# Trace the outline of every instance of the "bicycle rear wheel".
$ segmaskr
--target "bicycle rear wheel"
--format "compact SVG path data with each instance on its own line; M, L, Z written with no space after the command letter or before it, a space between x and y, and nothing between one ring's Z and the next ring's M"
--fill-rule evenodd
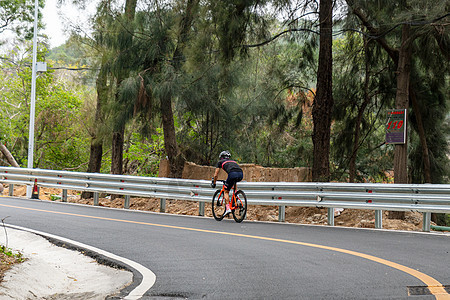
M242 190L238 190L235 195L236 195L236 208L232 212L234 220L239 223L243 221L245 219L247 211L247 199L245 194Z
M224 199L224 193L220 194L221 190L217 190L214 195L212 199L212 212L215 219L215 220L220 221L224 218L224 215L226 207Z

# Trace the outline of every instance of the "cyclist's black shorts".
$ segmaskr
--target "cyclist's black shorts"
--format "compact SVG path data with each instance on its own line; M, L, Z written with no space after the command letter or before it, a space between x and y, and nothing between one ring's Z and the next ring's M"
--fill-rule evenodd
M236 183L242 180L243 178L243 172L230 172L225 183L225 189L229 191L234 185Z

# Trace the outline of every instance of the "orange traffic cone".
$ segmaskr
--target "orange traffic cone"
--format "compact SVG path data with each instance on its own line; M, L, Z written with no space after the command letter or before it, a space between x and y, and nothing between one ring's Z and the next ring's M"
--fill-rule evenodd
M35 179L35 183L34 184L32 193L31 198L32 199L39 199L39 192L37 184L37 179Z

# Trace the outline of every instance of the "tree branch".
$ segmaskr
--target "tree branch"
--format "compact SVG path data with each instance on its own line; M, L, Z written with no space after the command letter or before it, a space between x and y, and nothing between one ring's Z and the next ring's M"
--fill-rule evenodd
M243 47L247 48L251 48L263 46L270 43L271 42L283 35L292 32L308 32L316 34L319 34L319 32L309 29L302 28L298 29L294 28L293 29L289 29L277 34L268 40L265 41L257 44L249 45L243 45Z
M366 28L367 28L371 35L378 36L377 41L394 61L397 65L398 63L399 55L399 51L396 49L389 46L387 42L382 36L376 28L372 26L367 17L359 7L354 7L353 5L353 1L349 0L347 0L347 4L352 8L352 12L357 16ZM391 29L389 30L392 31L395 27Z
M438 28L438 26L434 26L433 35L440 49L442 54L448 59L446 60L450 60L450 36L446 35L443 29Z
M20 167L19 165L13 156L4 144L0 143L0 150L3 154L7 160L10 165L14 167Z

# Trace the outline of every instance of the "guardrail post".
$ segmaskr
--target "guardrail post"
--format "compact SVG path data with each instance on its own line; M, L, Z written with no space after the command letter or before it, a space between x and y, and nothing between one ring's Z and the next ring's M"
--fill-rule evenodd
M424 212L423 215L423 226L422 230L425 232L430 232L431 228L431 213L429 212Z
M160 201L160 211L161 213L165 213L166 211L166 199L161 198Z
M14 184L9 184L9 196L11 196L12 198L14 191Z
M204 216L205 214L205 202L199 202L199 216Z
M334 208L330 207L332 208L328 207L330 208L327 208L327 217L328 225L333 226L334 226Z
M68 198L67 197L67 189L63 189L62 192L62 202L67 202Z
M94 202L94 206L99 206L99 194L98 192L94 192L93 194Z
M375 228L380 229L382 229L382 210L375 210Z
M125 199L124 206L125 209L129 209L130 205L130 195L125 195Z
M279 206L279 222L285 222L285 208L287 208L283 205L284 206Z

